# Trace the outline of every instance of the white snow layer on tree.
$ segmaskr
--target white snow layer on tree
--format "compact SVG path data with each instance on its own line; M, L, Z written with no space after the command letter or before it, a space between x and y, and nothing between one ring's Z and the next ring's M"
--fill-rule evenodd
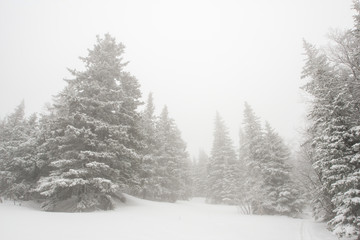
M269 216L241 215L235 206L205 204L203 199L195 198L190 201L179 201L175 203L164 203L141 200L127 195L127 200L125 204L119 203L117 208L113 211L84 213L56 213L40 211L37 206L26 204L22 206L14 206L12 202L5 202L0 205L0 239L13 240L20 240L24 239L31 240L93 240L97 239L116 240L120 239L133 240L199 240L203 239L210 240L289 240L336 240L337 238L326 230L325 224L315 222L309 219L298 219L281 216Z

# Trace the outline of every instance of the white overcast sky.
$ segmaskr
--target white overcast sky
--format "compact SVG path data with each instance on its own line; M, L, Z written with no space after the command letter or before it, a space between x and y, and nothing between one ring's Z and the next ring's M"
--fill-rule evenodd
M242 121L244 100L248 102L262 119L267 121L286 139L290 142L295 140L304 117L304 108L299 87L304 82L299 78L304 60L302 45L302 38L318 45L327 44L326 35L331 28L343 29L352 27L352 0L219 0L143 1L71 0L54 1L0 0L0 117L7 115L24 99L28 113L42 111L45 102L51 102L52 96L59 92L65 85L63 78L69 77L66 67L82 69L83 65L78 57L87 55L87 49L92 47L96 40L95 36L109 33L126 46L125 59L130 61L127 70L137 77L142 87L144 100L150 91L153 92L158 111L166 104L172 117L176 120L191 155L196 155L200 147L209 152L211 148L215 113L219 111L228 126L234 141L234 146L238 146L238 131Z

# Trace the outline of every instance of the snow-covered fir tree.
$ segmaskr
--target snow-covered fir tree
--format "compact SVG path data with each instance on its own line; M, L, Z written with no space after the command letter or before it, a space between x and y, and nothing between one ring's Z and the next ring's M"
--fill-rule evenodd
M323 147L326 148L327 144L323 135L328 116L329 111L332 107L332 100L337 94L330 89L337 89L333 84L337 82L334 78L333 68L330 65L327 57L312 45L304 41L304 48L306 52L307 60L303 70L303 78L309 77L313 80L306 83L302 88L313 96L314 96L312 109L309 116L312 123L308 130L307 136L309 139L305 141L310 143L312 147L312 163L314 167L314 170L321 184L314 193L312 201L312 205L314 216L320 219L329 220L334 216L333 213L334 206L331 200L331 195L328 186L324 183L323 172L325 166L329 167L329 163L324 165L320 164L326 158L322 157L328 155L328 152L323 152Z
M360 138L359 103L360 103L359 78L360 68L359 61L360 43L359 39L360 5L359 1L354 1L354 7L356 11L354 29L345 32L332 34L331 38L333 42L330 52L321 53L312 45L305 43L305 49L307 58L302 75L308 80L304 88L312 97L311 111L309 116L313 125L309 128L314 156L314 168L319 174L323 194L331 203L331 213L327 217L331 229L340 236L355 237L360 237L360 163L358 155Z
M50 116L44 118L40 139L42 139L38 154L39 162L46 166L47 171L42 171L42 176L33 192L44 201L42 206L46 210L75 211L85 211L97 209L113 209L115 198L121 198L121 193L139 185L138 171L140 160L139 151L143 145L139 130L140 116L136 111L140 103L140 95L139 85L136 79L124 70L126 64L123 60L124 46L108 34L102 38L97 36L97 41L92 50L88 51L88 57L81 58L85 65L85 71L70 70L75 79L66 80L67 86L57 97ZM66 200L66 210L62 204Z
M192 179L193 183L193 196L196 197L206 197L207 190L207 186L208 166L209 159L208 155L203 151L205 150L200 150L199 153L198 157L193 163L193 175Z
M291 176L290 157L290 151L286 146L280 136L266 123L264 132L262 129L260 121L253 111L249 104L245 103L243 127L240 131L239 164L239 205L244 213L287 215L294 216L302 211L303 201L295 185Z
M208 185L207 200L208 202L217 204L222 203L235 204L237 201L237 184L238 180L236 154L231 140L227 129L222 119L217 112L215 120L215 124L214 137L208 169Z
M16 201L17 200L29 200L29 191L36 181L39 173L34 157L36 153L36 139L35 137L37 129L37 116L34 114L27 118L25 116L25 105L23 100L20 105L16 107L15 111L4 119L0 127L0 196Z
M314 96L312 111L309 116L314 123L309 131L311 131L313 137L312 141L314 154L314 167L316 172L318 172L322 185L320 199L314 199L314 203L322 203L326 202L328 204L315 205L315 207L322 206L326 207L325 211L321 211L315 208L315 213L326 212L324 219L328 220L332 219L330 225L339 236L356 234L357 225L357 221L353 214L357 212L352 209L348 209L344 212L346 208L357 208L356 204L351 207L344 206L354 204L353 199L358 199L357 190L351 190L359 187L359 182L352 180L351 184L345 182L359 167L355 156L357 151L352 147L359 142L357 130L357 122L352 120L352 113L356 111L351 96L345 87L346 85L340 75L332 70L320 72L322 65L316 65L316 59L313 55L316 50L309 51L309 45L305 45L305 48L308 52L308 59L314 59L311 63L309 60L304 69L304 75L312 80L305 86L305 90ZM313 72L308 71L309 65L314 68ZM351 220L349 224L345 214L349 216ZM328 69L333 69L328 62ZM350 228L352 222L356 227ZM350 190L351 194L347 195L347 190ZM355 157L355 161L351 160Z
M263 186L264 182L264 174L263 169L265 148L264 143L263 134L260 121L253 111L249 104L245 103L244 115L243 122L243 133L240 156L242 157L242 161L246 164L245 186L245 190L243 194L243 199L246 199L251 207L251 212L258 214L263 214L262 202L265 197L265 194Z
M156 138L156 126L157 118L155 115L155 106L153 100L153 96L151 92L148 97L144 111L142 113L142 117L141 124L144 137L145 144L145 148L143 150L143 157L141 165L141 175L140 173L141 182L140 189L141 187L140 197L147 199L156 200L158 195L160 196L161 187L159 177L157 174L158 164L156 153L158 146Z
M157 190L155 198L156 200L173 202L180 199L186 199L190 197L190 165L185 142L182 140L181 135L173 119L169 117L168 108L165 106L162 111L156 125L156 137L157 145L155 153L157 168L155 173L156 183L159 186Z
M244 132L242 128L240 128L239 133L239 141L238 162L238 175L237 192L237 196L239 207L243 214L251 214L252 210L251 211L250 186L248 176L248 172L246 160L246 153L247 155L246 146L246 137Z
M298 191L291 177L290 156L290 151L286 146L281 138L271 127L268 123L266 123L264 140L265 146L264 162L262 165L264 180L263 186L265 193L265 197L261 203L264 214L273 214L294 216L302 211L303 200L301 199L299 189Z

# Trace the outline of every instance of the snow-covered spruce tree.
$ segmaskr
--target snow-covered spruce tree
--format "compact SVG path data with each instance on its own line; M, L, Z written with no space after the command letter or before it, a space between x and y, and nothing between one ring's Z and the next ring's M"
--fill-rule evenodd
M140 157L138 153L142 146L139 131L139 115L136 111L139 104L140 92L137 80L122 69L127 65L123 61L124 46L107 33L104 38L98 37L93 49L88 51L88 56L80 59L85 63L85 71L70 70L75 79L66 80L68 85L57 97L50 116L44 117L40 139L42 143L39 147L38 157L40 162L46 166L47 171L42 171L42 176L33 192L44 200L42 207L46 210L53 211L88 211L98 209L114 209L114 198L121 198L120 193L139 184L137 174Z
M332 137L327 137L327 147L330 158L326 159L331 166L323 172L324 183L328 185L332 198L332 202L336 207L334 211L336 215L329 223L330 227L340 236L346 236L359 235L360 219L360 161L359 156L360 134L359 127L348 127L352 126L348 123L350 112L346 113L349 109L349 103L344 95L343 100L341 94L334 100L334 109L332 113L335 115L325 131Z
M37 127L37 118L35 114L31 115L29 118L25 118L25 109L24 101L15 109L15 111L4 119L0 127L0 196L16 201L19 200L29 200L29 189L33 186L37 179L38 175L38 168L34 159L37 144L35 138Z
M191 167L192 163L190 159L186 150L185 148L185 152L186 156L184 160L181 165L181 166L183 170L182 175L183 187L180 193L179 198L181 200L189 200L193 195L192 187L193 185L193 180L191 176L192 175L191 171ZM185 147L186 147L186 143L184 142L185 143Z
M208 169L207 171L208 166L209 158L207 154L202 150L199 150L199 155L196 162L193 163L193 196L196 197L206 197L207 187L207 181Z
M215 124L214 137L208 169L208 174L207 201L211 203L218 204L222 203L233 204L237 203L237 192L236 194L238 180L236 155L233 146L232 142L229 136L228 131L223 121L217 112L215 120Z
M360 62L359 53L360 55L360 2L354 0L353 7L356 12L354 16L354 28L342 34L335 34L331 37L335 42L331 57L340 79L341 87L338 94L334 100L334 108L332 125L336 125L329 131L333 131L333 138L339 139L334 145L337 149L341 148L344 154L333 161L331 178L334 182L331 186L331 192L334 196L332 202L336 206L335 211L336 217L329 222L330 226L337 235L342 236L353 237L357 236L360 240L360 159L359 155L360 135Z
M303 201L300 196L300 193L297 189L291 177L291 168L289 164L290 158L290 150L285 145L281 138L271 127L268 123L266 123L264 140L265 146L264 162L262 165L264 180L264 185L265 197L261 203L264 214L273 214L294 216L301 212L303 204Z
M359 148L359 105L360 101L359 58L360 47L359 34L360 5L358 1L354 1L354 8L356 12L354 29L341 33L337 33L332 36L333 44L331 52L320 55L317 50L309 44L304 45L307 53L307 61L304 68L304 74L309 80L304 88L313 98L310 116L313 123L311 130L315 159L314 166L321 179L322 187L331 200L333 215L329 225L338 236L356 237L360 238L360 173ZM323 61L319 61L321 55Z
M327 124L330 120L329 114L332 108L332 102L336 95L335 89L337 89L335 75L333 67L330 64L326 55L322 53L312 45L304 41L304 48L307 56L307 60L303 69L302 78L309 78L313 80L307 82L303 87L304 90L313 96L312 103L312 107L309 116L310 121L312 123L308 130L307 137L310 138L306 141L311 143L312 149L312 163L316 174L321 184L318 189L314 193L312 203L313 212L315 217L319 219L330 220L335 215L333 214L334 206L332 202L331 203L332 196L330 192L329 185L325 183L326 179L323 177L325 169L329 169L331 165L327 159L331 155L329 151L326 150L328 145L327 140L329 140L328 136L323 134Z
M247 156L245 155L247 154L246 149L246 139L245 134L242 128L240 128L239 133L239 149L238 154L239 158L238 163L238 175L237 192L237 197L239 206L239 210L244 214L251 214L251 201L249 191L250 193L250 189L248 189L248 181L247 177L248 173L247 165L245 161Z
M246 190L245 190L243 194L245 199L250 202L248 204L252 207L251 212L257 214L263 214L262 204L261 204L265 196L265 193L263 188L264 180L263 172L263 168L265 149L262 128L258 117L254 113L250 105L246 103L245 104L243 126L243 138L241 146L242 146L240 156L242 156L243 161L246 165L246 173L245 177L246 181L244 186Z
M190 193L189 190L190 186L189 182L190 176L190 168L188 160L188 155L186 151L186 143L182 140L181 135L173 119L169 117L168 110L166 106L165 106L162 111L156 125L156 137L157 145L155 153L155 159L157 163L157 168L155 172L156 181L158 187L155 198L156 200L174 202L179 199L188 199Z
M157 175L158 163L156 155L157 146L156 135L156 124L155 107L153 101L153 96L151 92L148 97L144 111L142 112L141 125L145 143L145 147L143 150L143 156L141 166L141 172L140 176L141 180L139 196L145 199L156 200L157 196L159 196L161 187L160 188L159 176Z
M315 199L316 202L325 202L321 199L330 199L332 203L324 206L330 206L332 211L330 215L326 216L326 220L332 219L329 223L332 229L340 236L357 234L358 225L357 212L358 205L353 200L359 198L359 182L352 177L354 173L358 171L356 152L354 147L359 141L356 124L352 119L352 114L355 110L354 105L349 93L346 92L345 84L338 73L333 72L331 77L328 77L326 82L324 75L320 76L311 76L312 89L305 89L309 92L316 90L316 93L325 93L322 95L311 94L315 97L313 101L313 108L310 116L314 123L311 130L313 134L313 144L315 159L313 166L319 174L321 180L323 196L320 200ZM319 79L325 79L323 83Z

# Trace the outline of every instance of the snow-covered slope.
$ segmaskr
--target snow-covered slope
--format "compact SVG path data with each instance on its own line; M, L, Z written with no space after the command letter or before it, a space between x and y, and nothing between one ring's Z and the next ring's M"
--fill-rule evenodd
M337 238L327 231L324 224L316 223L310 220L299 219L277 216L252 216L239 214L236 207L230 206L205 204L203 199L194 199L190 201L181 201L177 203L163 203L147 201L128 196L126 204L122 204L114 211L86 213L54 213L40 211L33 206L14 206L11 202L0 203L0 239L7 240L91 240L110 240L114 239L133 240L199 240L203 239L210 240L298 240L336 240Z

